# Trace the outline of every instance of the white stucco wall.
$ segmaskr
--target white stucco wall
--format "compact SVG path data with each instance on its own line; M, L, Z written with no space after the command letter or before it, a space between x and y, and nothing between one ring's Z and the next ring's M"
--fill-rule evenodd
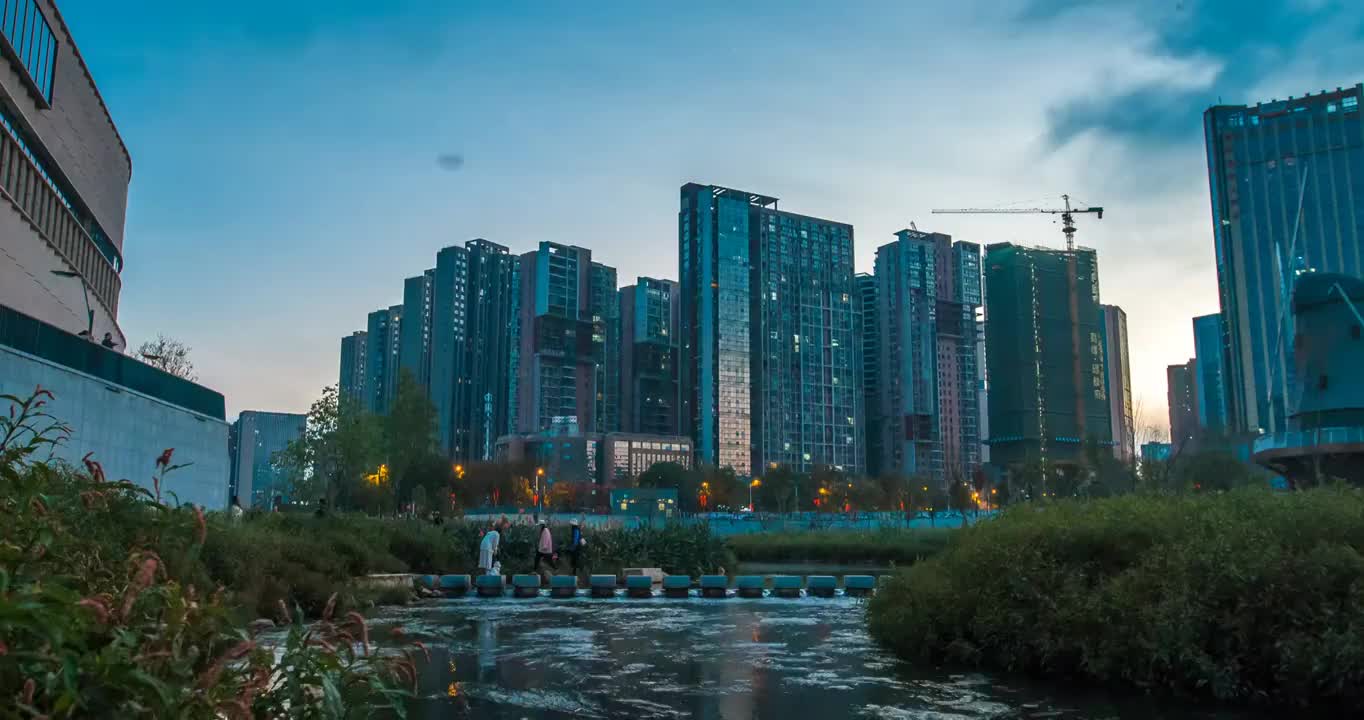
M222 420L196 413L99 379L0 345L0 393L27 397L40 385L55 395L44 409L71 427L74 435L56 451L56 456L80 466L80 460L88 451L101 463L109 480L127 479L151 489L156 457L166 448L174 448L173 464L193 463L170 474L162 488L163 493L174 492L180 501L219 510L227 505L229 462L227 447L228 425ZM9 413L5 403L0 402L0 412Z

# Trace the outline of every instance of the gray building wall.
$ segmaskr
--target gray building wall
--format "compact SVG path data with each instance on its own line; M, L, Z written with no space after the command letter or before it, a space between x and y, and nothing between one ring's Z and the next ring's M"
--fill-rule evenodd
M151 490L156 459L164 449L174 448L174 464L189 464L170 473L162 487L163 497L169 501L169 493L174 493L182 503L192 503L213 510L226 508L229 481L228 424L221 418L193 411L64 366L0 345L0 393L26 398L40 385L55 395L44 409L74 430L70 440L53 448L55 457L81 468L81 459L88 453L101 463L108 479L126 479ZM9 412L0 402L0 412Z

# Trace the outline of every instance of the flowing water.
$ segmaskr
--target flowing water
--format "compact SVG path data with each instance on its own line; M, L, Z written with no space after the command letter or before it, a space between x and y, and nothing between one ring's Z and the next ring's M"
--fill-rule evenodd
M1084 718L1198 719L1249 718L1245 715L1075 693L982 674L927 671L898 661L878 648L866 634L862 604L852 598L781 600L635 599L480 599L470 597L388 609L373 620L372 638L392 649L390 627L401 626L407 638L421 640L432 650L432 660L421 668L419 694L409 710L412 718L606 718L667 719L672 718L821 720L825 718L882 718L928 720L974 720L978 718L1027 718L1069 720Z

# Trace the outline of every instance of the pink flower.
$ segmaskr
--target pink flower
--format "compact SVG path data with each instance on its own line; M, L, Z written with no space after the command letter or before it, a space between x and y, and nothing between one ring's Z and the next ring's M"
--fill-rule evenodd
M174 448L166 448L156 460L156 465L158 468L167 466L170 464Z
M79 606L88 608L92 610L101 624L107 624L109 617L109 612L108 608L103 601L97 598L86 598L75 603Z

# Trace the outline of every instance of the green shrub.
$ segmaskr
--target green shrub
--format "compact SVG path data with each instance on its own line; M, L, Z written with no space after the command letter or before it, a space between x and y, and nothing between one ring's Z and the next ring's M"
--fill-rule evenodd
M1183 497L1127 497L1099 501L1017 506L994 520L960 532L945 552L896 575L869 604L869 627L874 637L904 657L935 662L946 660L1223 700L1337 705L1364 711L1364 494L1357 490L1330 488L1289 494L1257 490Z
M819 531L741 535L728 538L728 545L740 561L755 562L822 563L855 564L863 563L908 565L941 552L955 530L940 528L936 529L886 529L874 531Z

